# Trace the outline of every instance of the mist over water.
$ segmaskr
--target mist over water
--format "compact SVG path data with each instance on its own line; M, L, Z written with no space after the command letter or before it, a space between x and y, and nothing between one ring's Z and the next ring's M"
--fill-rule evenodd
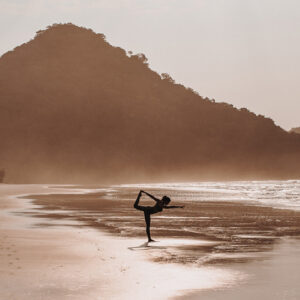
M126 184L115 186L115 188L139 188L155 190L159 193L165 193L175 200L216 201L240 201L253 204L269 206L277 208L284 208L296 210L300 211L300 180L284 180L282 181L239 181L217 182L193 182L171 183L141 184Z

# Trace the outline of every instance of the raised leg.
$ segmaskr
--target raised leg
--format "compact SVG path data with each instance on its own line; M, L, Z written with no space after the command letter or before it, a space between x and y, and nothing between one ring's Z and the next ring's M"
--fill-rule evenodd
M142 195L140 191L139 193L136 200L134 204L134 208L140 210L141 210L139 205L139 201L141 197L141 196Z
M145 211L146 209L146 207L142 206L139 205L139 201L141 197L142 193L141 195L141 191L138 195L136 200L134 204L134 208L138 210Z

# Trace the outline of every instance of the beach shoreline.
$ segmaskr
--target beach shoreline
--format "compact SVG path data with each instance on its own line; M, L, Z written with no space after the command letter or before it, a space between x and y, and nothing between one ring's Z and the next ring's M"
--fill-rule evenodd
M178 245L161 252L152 259L157 262L204 265L222 265L226 263L244 262L259 259L260 253L272 250L282 237L300 235L300 211L295 211L288 209L258 205L246 202L214 201L199 201L189 200L190 194L176 199L176 193L171 195L177 205L185 205L185 209L174 209L166 210L161 214L155 214L151 219L151 231L153 239L171 238L175 239L204 240L213 242L205 245L200 244ZM136 188L127 189L122 187L118 189L109 187L97 189L88 188L85 194L82 186L80 189L74 189L78 194L60 194L55 192L50 195L36 195L30 200L39 208L33 211L30 215L41 218L40 226L52 226L48 219L64 222L80 221L89 227L98 229L116 236L132 238L138 237L146 239L145 230L145 223L143 214L133 208L133 203L137 193ZM153 205L153 200L145 197L141 200L144 205ZM154 189L153 194L162 193ZM167 190L168 194L173 192Z
M1 297L7 299L72 299L132 299L136 298L155 299L162 299L171 298L183 294L188 291L199 289L208 289L235 284L241 273L217 267L205 267L201 268L169 264L157 264L147 259L147 249L140 248L146 239L138 238L111 237L111 235L86 226L79 221L63 222L51 220L53 226L40 226L40 218L31 216L32 210L40 209L36 206L31 204L30 200L19 199L17 195L52 193L59 192L59 189L55 190L39 186L26 187L22 186L10 186L6 192L2 185L0 201L1 209L1 225L0 229L1 251ZM172 243L172 239L167 239L167 243ZM139 248L134 252L129 248Z
M132 299L136 298L155 299L200 299L251 299L256 290L266 297L273 288L273 299L282 299L283 292L290 299L297 299L300 293L295 287L298 271L292 263L297 263L299 254L295 249L300 248L300 240L283 237L289 235L267 236L264 227L260 236L249 233L238 238L255 240L239 251L228 251L230 243L215 235L178 236L172 231L164 236L165 231L156 230L159 242L150 246L145 243L144 232L139 231L138 237L133 237L130 232L121 233L100 224L106 214L110 223L120 226L123 216L118 216L115 209L122 203L127 205L130 201L105 199L102 192L92 193L92 188L86 195L83 190L70 189L40 185L6 185L1 187L0 198L1 216L0 233L2 262L1 267L1 296L7 299L30 299L51 299L58 298L69 299ZM202 204L202 212L207 216L201 222L211 216L211 206L215 206L214 216L228 204L212 202ZM284 210L273 210L269 208L255 208L255 212L275 214L276 218L288 218L295 213ZM231 203L227 213L235 215L235 211L252 212L248 205L240 203ZM155 220L161 222L165 219L185 220L185 215L166 215ZM269 286L271 281L278 282L283 269L286 273L285 280L278 284L280 288ZM293 233L290 229L286 232L296 237L299 227L293 227ZM198 262L192 259L191 253L197 253ZM211 253L217 247L224 250ZM263 277L270 277L264 284ZM91 220L97 214L96 222ZM264 246L257 248L261 241ZM95 212L95 202L99 206ZM223 231L227 230L225 221ZM133 214L134 219L140 216Z

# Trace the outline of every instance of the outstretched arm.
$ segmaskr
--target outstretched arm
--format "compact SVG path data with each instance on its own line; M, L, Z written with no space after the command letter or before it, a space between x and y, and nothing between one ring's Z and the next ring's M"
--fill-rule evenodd
M144 193L157 202L157 201L161 201L161 200L146 192L142 190L140 191L143 193Z
M184 208L184 206L165 206L162 208L166 209L179 208Z

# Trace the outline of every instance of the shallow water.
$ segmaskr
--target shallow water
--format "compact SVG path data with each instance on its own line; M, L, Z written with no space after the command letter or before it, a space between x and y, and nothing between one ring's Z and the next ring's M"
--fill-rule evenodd
M155 190L170 195L177 200L182 200L188 198L189 200L200 201L241 201L255 204L266 205L278 208L286 208L296 210L300 210L300 180L287 180L283 181L238 181L216 182L195 182L173 183L140 184L127 184L112 186L117 189L122 188L139 188Z

